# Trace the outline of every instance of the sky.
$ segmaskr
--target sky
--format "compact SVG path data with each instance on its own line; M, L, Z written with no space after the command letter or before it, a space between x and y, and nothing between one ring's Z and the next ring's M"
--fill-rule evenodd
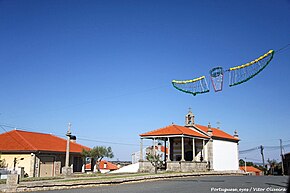
M204 126L210 122L213 127L217 127L217 121L221 129L231 134L237 129L240 138L239 149L244 150L259 146L279 146L279 139L283 139L283 144L290 144L290 100L289 73L290 49L286 49L276 54L270 64L257 76L245 83L232 87L228 86L227 73L225 77L223 91L215 93L211 86L209 93L193 96L174 89L171 84L172 79L183 80L191 79L204 75L209 79L209 70L219 65L225 69L252 61L272 49L277 50L290 43L290 0L249 0L241 1L219 0L213 1L124 0L120 1L106 0L89 1L85 0L52 0L48 1L26 0L0 0L0 115L1 133L16 128L24 130L50 133L64 137L69 123L72 123L72 133L77 136L77 142L90 147L102 145L111 146L115 155L114 160L130 160L132 153L139 150L140 134L172 124L184 125L184 117L190 106L195 116L195 122ZM265 159L279 159L279 148L265 148ZM240 155L251 161L262 162L259 150ZM290 152L290 148L285 146L285 152ZM149 145L151 141L144 141Z

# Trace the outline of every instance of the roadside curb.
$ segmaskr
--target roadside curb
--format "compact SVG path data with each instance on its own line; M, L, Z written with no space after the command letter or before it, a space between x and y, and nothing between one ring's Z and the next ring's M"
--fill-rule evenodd
M245 175L242 173L228 173L206 172L201 172L199 173L191 173L169 174L162 174L142 176L119 178L112 179L98 180L82 180L80 177L80 180L71 181L55 182L25 182L19 184L15 187L7 187L7 186L1 189L0 192L23 192L38 191L53 190L72 189L79 188L94 187L103 185L107 185L120 184L134 182L148 181L173 178L178 178L196 176L203 176L210 175L208 176L221 175Z

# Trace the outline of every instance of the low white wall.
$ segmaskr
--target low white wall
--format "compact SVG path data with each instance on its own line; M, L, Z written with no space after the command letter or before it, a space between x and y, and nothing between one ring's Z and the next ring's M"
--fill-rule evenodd
M216 172L217 171L239 170L238 149L238 144L234 142L218 140L213 140L213 168Z
M109 172L111 173L137 173L139 169L139 162L137 163L128 165L120 168L120 169Z

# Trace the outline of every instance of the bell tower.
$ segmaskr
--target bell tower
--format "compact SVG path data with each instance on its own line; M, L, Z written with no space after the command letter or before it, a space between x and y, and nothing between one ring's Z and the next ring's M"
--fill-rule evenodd
M185 119L185 126L193 126L194 124L194 115L191 111L191 108L189 108L189 112L186 114Z

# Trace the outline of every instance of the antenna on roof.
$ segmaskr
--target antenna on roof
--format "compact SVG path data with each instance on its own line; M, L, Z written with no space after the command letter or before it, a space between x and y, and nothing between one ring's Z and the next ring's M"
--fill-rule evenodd
M189 110L190 113L192 109L191 107L188 108Z
M217 129L220 129L220 124L222 123L218 121L216 122L217 126Z

